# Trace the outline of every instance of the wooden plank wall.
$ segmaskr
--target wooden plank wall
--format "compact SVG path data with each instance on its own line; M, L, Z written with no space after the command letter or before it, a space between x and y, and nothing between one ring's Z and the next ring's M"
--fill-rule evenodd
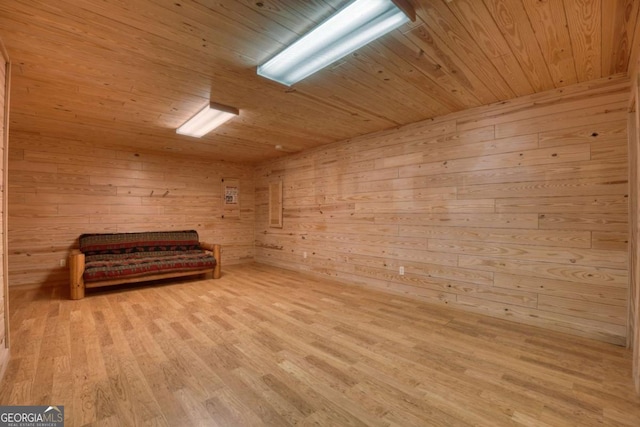
M6 229L7 217L6 208L7 204L6 195L6 174L7 170L6 166L8 139L8 121L10 85L10 68L9 59L2 41L0 41L0 160L0 206L2 206L2 213L0 216L0 269L0 381L8 364L9 356L9 319L7 278L6 273Z
M633 351L633 375L636 391L640 394L640 259L638 251L638 245L640 241L640 207L638 196L640 189L640 175L639 171L640 163L640 101L637 81L640 75L636 74L632 79L637 82L632 88L633 110L629 115L629 153L630 185L630 252L629 256L630 264L630 281L628 331L629 338L628 342Z
M254 194L253 171L252 166L223 162L209 162L181 155L169 156L147 152L135 152L122 148L98 148L87 142L53 139L44 135L12 131L9 155L9 273L11 286L68 286L68 269L59 264L77 244L77 238L81 233L127 232L153 230L196 229L203 241L221 243L223 247L223 266L253 260ZM222 178L234 178L240 181L240 216L222 219Z
M628 288L628 198L627 109L630 84L623 75L509 101L350 140L259 165L256 171L256 261L308 272L437 303L622 345L626 343ZM268 227L268 185L283 179L284 227L280 229Z

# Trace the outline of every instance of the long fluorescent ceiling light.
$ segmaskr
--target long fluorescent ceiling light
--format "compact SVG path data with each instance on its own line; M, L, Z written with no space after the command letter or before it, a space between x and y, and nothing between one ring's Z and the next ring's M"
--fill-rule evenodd
M405 0L356 0L342 9L264 64L258 67L257 73L262 76L276 81L285 85L290 86L385 34L412 20L415 20L415 12L409 3Z
M239 114L239 109L214 102L210 102L210 104L206 106L183 124L175 131L179 134L186 135L199 138L231 119Z

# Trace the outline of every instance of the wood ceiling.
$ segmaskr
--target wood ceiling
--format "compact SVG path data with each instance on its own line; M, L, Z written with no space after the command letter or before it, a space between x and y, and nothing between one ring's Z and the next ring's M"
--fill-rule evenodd
M636 58L640 35L637 30L639 0L411 0L417 11L417 19L290 88L256 76L256 67L345 4L344 0L15 0L0 2L0 33L13 64L11 103L11 130L38 133L47 138L82 141L97 146L125 146L134 149L186 153L208 158L252 163L356 136L499 101L627 72L631 57ZM175 134L175 129L210 100L240 108L242 115L200 140Z

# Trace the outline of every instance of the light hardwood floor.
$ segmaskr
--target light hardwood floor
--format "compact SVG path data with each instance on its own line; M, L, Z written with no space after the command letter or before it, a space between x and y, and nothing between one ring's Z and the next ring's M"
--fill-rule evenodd
M11 291L12 358L0 391L0 404L65 405L66 426L97 425L246 426L317 425L354 426L507 425L540 426L640 425L640 397L634 395L630 370L630 352L621 347L439 307L352 286L338 284L263 265L228 266L219 280L204 280L90 293L84 300L70 301L56 289Z

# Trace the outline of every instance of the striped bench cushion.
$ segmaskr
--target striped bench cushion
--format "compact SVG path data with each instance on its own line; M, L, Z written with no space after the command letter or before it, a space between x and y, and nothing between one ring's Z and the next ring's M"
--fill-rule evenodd
M112 255L108 257L103 256L95 257L86 257L85 262L84 281L89 282L134 277L172 272L181 272L194 270L213 269L216 264L215 257L201 250L193 251L179 251L162 253L157 256L147 254L143 256L129 255Z
M195 270L212 269L216 266L216 260L212 255L199 248L199 242L197 232L193 230L188 231L133 233L85 234L80 237L80 249L85 255L85 268L83 276L85 282L93 282L175 272L183 272Z

